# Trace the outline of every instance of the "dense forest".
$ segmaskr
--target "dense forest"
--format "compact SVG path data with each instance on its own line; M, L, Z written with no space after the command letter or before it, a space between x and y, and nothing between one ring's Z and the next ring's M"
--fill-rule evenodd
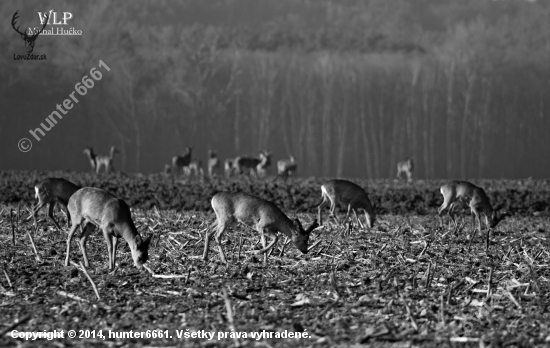
M299 176L336 176L378 178L395 176L397 161L413 157L417 178L489 178L548 177L550 150L546 140L550 127L550 1L490 0L224 0L160 1L87 1L54 1L46 6L40 1L4 1L0 5L4 19L0 41L4 51L0 58L0 169L90 170L82 151L86 145L105 155L112 144L121 150L115 159L115 169L130 172L157 172L186 146L194 146L194 156L206 160L207 149L216 149L223 159L270 149L275 160L293 155L299 164ZM22 27L40 26L38 11L70 12L73 16L66 25L47 26L82 29L82 36L39 36L33 54L47 54L47 61L15 61L14 55L25 53L25 44L10 24L14 12L19 11L18 25ZM101 59L110 68L63 118L38 141L30 135L67 97ZM32 150L24 154L17 149L19 139L27 137L33 142Z

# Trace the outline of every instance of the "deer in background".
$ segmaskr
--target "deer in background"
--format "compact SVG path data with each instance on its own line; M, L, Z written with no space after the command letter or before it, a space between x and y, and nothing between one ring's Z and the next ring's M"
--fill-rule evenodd
M438 210L438 214L440 219L440 225L443 225L442 213L448 208L448 214L457 229L458 225L454 217L454 212L457 201L467 201L471 211L472 221L472 228L475 234L476 230L475 220L477 219L479 232L481 233L481 226L480 213L484 214L487 229L493 228L509 214L505 213L500 216L497 213L492 207L488 197L483 189L466 181L459 181L453 180L441 186L440 191L443 196L444 201Z
M82 187L74 184L73 183L62 178L47 178L35 185L35 197L39 200L32 212L26 220L29 221L32 217L36 218L38 211L47 204L49 204L48 215L55 225L59 232L61 228L55 219L53 212L56 202L57 202L63 205L67 218L67 226L69 226L71 220L69 211L67 207L70 197Z
M212 150L209 150L208 153L209 158L208 159L208 173L211 178L214 174L214 169L218 169L220 166L219 159L218 159L216 151Z
M113 163L114 154L120 152L115 147L115 146L110 147L110 152L108 156L104 156L98 155L96 157L96 173L99 173L101 166L105 166L105 172L107 173L114 172L114 168Z
M291 220L272 202L250 195L243 193L236 193L222 192L213 196L211 203L213 209L216 215L216 221L207 229L205 237L205 246L203 256L204 261L208 260L209 244L214 233L221 261L226 264L228 263L221 243L221 238L224 232L231 226L235 226L238 221L255 229L260 234L263 249L259 252L264 254L264 263L267 263L267 251L273 247L278 239L278 232L285 234L302 253L306 254L308 250L308 242L310 234L318 225L316 221L305 231L298 219ZM274 239L270 244L266 246L265 233L274 235Z
M80 227L82 231L79 242L81 251L83 255L85 267L89 267L89 264L86 251L86 244L89 234L94 230L94 226L98 227L103 231L103 235L107 245L109 261L109 269L113 270L115 267L117 244L120 237L124 238L129 245L134 263L137 268L141 269L143 265L148 259L148 251L152 235L145 239L142 239L133 222L131 215L130 209L124 201L115 197L107 192L97 188L85 187L75 192L69 199L68 208L71 218L72 225L68 235L66 256L65 261L65 266L69 266L69 260L72 238L78 227Z
M83 152L88 158L90 162L91 167L93 172L96 172L97 164L97 157L92 148L90 147L86 147Z
M163 174L166 176L170 175L171 171L171 166L169 164L165 164Z
M401 174L405 174L408 182L412 182L413 162L411 158L409 158L405 161L399 162L397 164L397 178L399 179L401 178Z
M284 178L286 178L294 173L297 169L297 164L293 156L290 156L290 159L286 160L280 160L277 162L278 174L280 176Z
M236 157L233 162L233 171L238 174L242 174L246 171L252 175L257 174L257 171L260 164L263 163L262 166L269 165L270 161L268 157L265 152L260 152L259 156L258 158L242 156Z
M224 171L225 175L227 178L231 177L231 176L234 171L234 159L226 159L224 162Z
M259 154L260 162L256 167L256 171L259 177L265 177L267 174L267 169L271 164L271 155L273 154L267 151L264 151Z
M192 151L192 147L187 146L183 154L178 156L174 156L172 159L172 171L174 175L178 175L180 168L185 173L188 168L188 167L191 162Z
M322 217L321 212L323 208L330 204L330 214L339 224L340 222L336 216L335 211L337 202L344 203L347 207L347 213L343 223L344 225L347 223L351 210L354 214L357 222L360 227L365 229L365 227L359 218L357 212L359 209L363 210L365 214L366 224L369 228L373 227L375 220L375 214L367 194L364 189L352 182L345 180L334 179L324 184L321 187L322 196L323 200L318 207L318 219L320 224L322 225Z

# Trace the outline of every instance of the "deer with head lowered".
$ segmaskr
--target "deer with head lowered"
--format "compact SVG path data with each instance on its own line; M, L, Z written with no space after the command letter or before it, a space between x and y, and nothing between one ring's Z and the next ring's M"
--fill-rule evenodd
M284 178L286 178L296 171L297 169L297 164L293 156L290 156L290 159L286 160L279 160L277 163L278 171L278 175Z
M27 32L21 32L18 25L16 28L16 21L19 16L17 10L12 18L12 26L15 31L20 34L22 38L25 42L25 46L27 53L31 54L34 48L35 42L38 37L44 30L47 24L49 19L49 15L45 13L45 17L44 19L42 28L31 35L27 34Z
M443 196L444 201L438 210L438 214L440 218L440 224L443 225L442 213L448 208L448 213L456 228L458 227L457 223L454 217L454 212L457 201L467 201L470 208L472 217L472 227L476 232L476 227L475 220L477 220L479 228L481 234L481 226L480 213L484 214L487 228L493 228L509 214L505 213L499 216L493 208L484 190L480 187L476 186L469 182L453 180L441 186L440 191Z
M337 202L344 203L347 207L347 213L344 220L344 224L347 222L351 211L353 211L357 222L362 228L366 228L358 217L357 210L362 209L365 213L366 224L369 228L373 227L375 220L375 215L370 201L364 189L352 182L345 180L334 179L324 184L321 187L322 196L323 200L318 207L318 219L321 225L322 223L322 217L321 213L323 208L330 204L330 214L339 224L340 222L336 216L335 211Z
M67 225L70 225L70 214L67 207L70 197L82 187L73 184L73 183L62 178L48 178L35 185L35 196L39 201L26 221L29 221L32 217L36 218L38 211L47 204L49 204L48 215L60 232L61 228L54 217L53 212L56 201L64 206L67 218Z
M90 162L91 167L93 172L96 172L97 164L97 155L96 155L91 147L86 147L83 152L88 158Z
M211 203L213 209L216 215L216 221L207 229L205 237L205 246L203 256L203 260L208 260L208 253L210 240L214 234L217 243L221 261L226 264L228 263L221 243L221 238L223 234L230 226L234 226L238 222L252 227L260 234L263 249L259 252L264 254L264 263L267 263L267 256L266 252L274 246L278 239L278 232L285 234L302 253L306 254L308 250L308 244L310 233L319 226L315 220L305 231L298 219L291 220L272 202L250 195L243 193L236 193L222 192L213 196ZM275 235L274 239L270 244L266 246L265 233Z
M231 177L232 174L234 170L234 159L226 159L224 162L224 169L225 175L227 178Z
M109 261L109 269L113 270L115 266L117 244L120 237L124 238L129 245L134 263L137 268L141 269L143 265L148 259L148 250L152 235L145 239L142 239L135 226L132 219L130 209L124 201L115 197L107 192L97 188L85 187L74 193L69 200L68 208L71 216L72 225L68 235L65 265L69 267L69 261L71 241L76 230L80 227L82 231L79 242L81 251L83 255L85 267L89 267L89 264L86 251L86 242L89 235L94 229L96 225L103 231L103 235L107 245Z
M192 147L187 146L189 147L186 147L184 153L180 155L172 157L172 169L173 175L177 175L179 173L180 167L183 173L189 172L189 164L191 163L192 151Z
M405 174L407 178L407 181L410 182L412 181L413 163L412 159L408 158L406 161L398 162L397 165L397 179L401 178L402 174Z

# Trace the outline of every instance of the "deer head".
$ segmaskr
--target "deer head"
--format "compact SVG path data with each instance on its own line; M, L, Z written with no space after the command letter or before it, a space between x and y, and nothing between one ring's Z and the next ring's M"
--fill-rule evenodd
M16 11L12 18L12 26L17 33L19 33L25 42L25 46L27 53L32 53L36 39L42 32L46 26L48 22L49 16L46 12L45 17L43 24L43 27L38 31L31 35L27 34L26 31L24 32L19 31L19 26L16 27L16 20L19 16L17 11Z

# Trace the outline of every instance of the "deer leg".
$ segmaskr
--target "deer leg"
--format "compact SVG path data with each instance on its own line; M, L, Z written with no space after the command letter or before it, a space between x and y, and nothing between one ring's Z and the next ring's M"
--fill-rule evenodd
M55 202L53 201L52 200L49 204L48 215L52 221L53 221L59 232L63 231L57 222L54 217L54 213L53 213L55 205Z
M265 249L266 249L266 241L265 234L263 229L259 229L259 231L261 236L262 250ZM267 253L265 253L263 254L264 258L264 265L267 264Z
M318 216L319 224L321 225L323 224L322 219L322 209L324 209L329 203L325 196L323 196L323 200L321 204L318 207Z
M69 261L70 249L71 241L76 230L80 225L79 223L75 222L73 222L72 226L69 232L67 242L67 249L66 253L65 266L69 266Z
M110 265L110 269L114 269L116 266L116 254L118 243L118 239L116 236L112 236L112 242L113 246L112 251L112 262Z
M340 224L340 221L337 217L335 213L336 206L336 202L335 201L331 200L330 205L331 203L330 210L330 217L334 218L334 220L338 223L336 224Z
M67 227L70 227L71 218L70 213L67 206L64 206L67 220Z
M443 213L449 206L448 200L447 202L445 199L443 203L438 210L438 214L440 222L440 227L443 228L443 216L442 218Z
M28 218L24 221L29 221L31 218L32 217L36 218L38 212L41 208L47 204L47 202L43 202L39 201L37 204L37 205L33 210L31 214L29 214Z
M217 231L213 228L217 225L217 221L216 221L213 223L207 228L205 236L205 246L203 254L203 260L207 261L208 259L208 254L210 241L215 232Z
M108 230L108 226L104 226L102 229L104 238L107 246L108 257L109 261L108 266L109 270L112 271L114 268L113 263L113 245L111 237L113 235L109 229Z
M362 222L361 222L356 209L353 209L353 212L355 216L357 224L362 228L365 228L365 224L364 226Z
M223 234L228 226L228 222L222 223L224 224L218 223L218 225L217 230L215 234L215 238L216 242L218 245L218 249L220 256L221 261L227 265L228 264L221 242L221 238Z
M87 223L84 227L82 231L82 233L80 237L80 243L79 243L81 251L83 256L84 262L85 267L89 267L89 262L87 256L86 247L87 239L89 235L94 229L94 225L90 223Z

